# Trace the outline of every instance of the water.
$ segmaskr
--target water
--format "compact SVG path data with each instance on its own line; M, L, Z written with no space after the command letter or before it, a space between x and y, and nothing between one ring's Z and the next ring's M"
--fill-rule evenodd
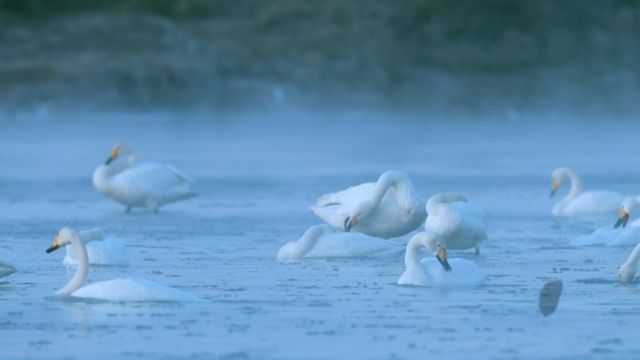
M631 248L568 248L569 240L603 225L613 225L615 219L569 220L550 217L549 174L555 166L570 165L583 175L585 186L637 194L638 160L636 138L640 125L625 123L537 120L432 122L418 117L362 114L200 115L71 114L3 119L0 124L0 249L10 250L18 260L19 271L0 282L0 354L3 359L140 358L301 359L408 359L429 356L451 358L539 359L638 358L640 347L633 332L640 318L640 286L616 283L617 270ZM476 260L489 276L485 286L468 290L400 287L394 284L403 271L402 259L362 259L316 260L284 265L274 260L280 245L298 238L307 227L320 222L307 208L323 193L374 179L383 171L392 168L406 171L424 196L443 191L461 192L490 212L490 234L478 258L468 251L449 254ZM190 304L61 301L51 296L73 273L62 266L63 251L44 254L58 229L64 225L82 229L96 226L126 241L131 261L130 267L94 267L89 281L139 275L196 294L207 302ZM138 210L131 214L93 190L90 179L93 168L106 159L113 144L124 139L135 148L140 158L167 161L197 179L198 198L163 208L159 214ZM563 279L565 288L557 311L545 319L538 310L538 294L545 281Z

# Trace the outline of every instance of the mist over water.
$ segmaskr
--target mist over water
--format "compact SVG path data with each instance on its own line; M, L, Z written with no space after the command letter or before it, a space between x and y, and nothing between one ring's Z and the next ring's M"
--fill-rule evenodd
M616 218L553 218L549 187L551 170L568 165L581 175L587 190L606 189L637 196L640 159L637 118L640 6L638 1L585 2L519 1L285 1L86 1L0 0L0 251L10 252L19 271L0 280L0 359L408 359L435 357L442 359L636 359L640 354L635 328L640 316L638 283L619 284L616 273L631 251L631 247L569 247L570 241L602 227L612 228ZM284 264L275 260L279 248L321 221L309 209L320 195L373 180L390 168L405 171L424 198L442 192L460 193L489 213L488 236L478 257L471 251L449 251L449 257L472 260L488 274L486 284L472 289L416 288L395 285L404 270L404 259L316 259ZM71 301L52 296L74 273L62 265L63 251L44 253L62 226L84 229L97 227L126 243L130 266L91 266L89 282L125 277L144 277L204 298L202 303L135 303ZM195 178L198 197L163 207L159 213L138 209L131 213L94 189L91 175L119 142L128 142L141 160L164 161ZM538 295L545 282L560 279L565 286L556 311L546 318L538 310ZM416 231L394 240L405 244ZM556 196L568 192L564 184Z

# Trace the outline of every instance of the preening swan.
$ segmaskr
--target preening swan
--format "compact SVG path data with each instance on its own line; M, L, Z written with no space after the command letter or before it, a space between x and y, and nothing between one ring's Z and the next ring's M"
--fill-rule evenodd
M457 258L453 259L447 259L446 250L437 240L438 235L428 232L422 232L413 236L407 245L405 255L405 271L397 282L400 285L425 286L432 285L440 287L473 287L482 284L486 279L486 273L481 269L472 261ZM421 259L420 249L423 247L436 254L436 258L431 258Z
M89 265L86 247L75 230L66 226L58 232L51 245L45 252L49 253L69 244L74 247L78 256L79 263L73 278L62 288L55 293L59 295L68 295L73 297L91 299L113 301L201 301L198 297L183 291L171 288L149 280L132 278L116 279L97 282L84 286L88 275Z
M99 265L121 266L128 265L129 262L126 249L125 244L122 240L108 237L101 229L91 229L89 230L77 231L81 240L86 246L89 262L90 264ZM63 264L67 266L74 266L78 265L78 255L74 246L67 246Z
M457 249L461 250L473 248L479 253L479 244L487 238L486 229L486 213L476 205L467 201L465 197L455 194L437 194L428 199L426 206L426 210L428 215L425 224L425 231L439 235L436 237L431 237L432 241L440 241L446 249L451 250Z
M621 204L619 209L619 218L613 227L609 226L603 227L596 230L591 234L579 237L571 241L570 245L575 246L591 246L595 245L618 246L632 246L640 243L640 222L639 218L629 223L629 218L636 218L638 211L638 204L640 204L640 197L628 197Z
M191 188L194 180L180 172L171 165L155 162L145 162L137 163L133 150L127 144L118 144L113 149L110 156L104 164L98 166L93 174L93 184L98 191L127 207L127 211L134 207L146 207L156 211L165 204L175 202L195 196L197 195Z
M0 250L0 278L3 277L7 276L17 271L16 270L16 269L12 259L10 255Z
M624 283L633 281L635 277L636 269L637 271L638 262L640 259L640 243L634 247L629 257L621 267L620 266L618 277L619 281Z
M553 196L565 180L569 180L571 184L569 192L566 196L553 207L552 214L556 216L567 216L594 215L606 213L615 213L624 198L622 194L610 191L583 191L581 180L576 173L567 168L558 168L553 171L551 179L551 191L550 196Z
M354 186L339 192L326 194L320 197L315 206L311 208L316 215L335 228L339 230L353 231L384 239L405 235L418 227L424 222L426 215L424 207L424 199L414 190L411 180L405 173L398 171L387 171L380 176L376 183L366 183Z
M336 231L333 227L324 224L310 227L299 240L288 243L281 247L277 255L278 260L283 261L304 258L327 258L350 257L356 258L371 257L399 256L405 248L402 245L386 240L369 236L364 234L347 232Z

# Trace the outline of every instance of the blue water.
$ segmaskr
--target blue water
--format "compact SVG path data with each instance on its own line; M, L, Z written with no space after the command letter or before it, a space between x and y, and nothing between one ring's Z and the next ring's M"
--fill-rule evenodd
M115 359L210 359L408 359L432 357L453 358L534 359L639 358L640 348L634 331L640 319L640 285L616 283L617 268L625 259L631 248L569 248L569 240L605 225L613 225L615 219L572 220L552 218L548 196L551 169L569 165L582 175L586 187L638 194L638 124L622 122L537 119L507 120L457 120L378 114L286 114L235 115L135 114L58 114L0 119L0 248L13 253L20 271L0 281L0 358L5 359ZM309 226L320 222L308 209L319 195L373 179L386 169L400 169L410 174L418 191L426 196L443 191L461 192L490 213L490 233L479 258L468 252L449 253L475 260L488 274L487 285L467 290L401 287L394 284L403 271L403 258L319 260L280 265L274 258L280 246L299 237ZM207 301L200 303L117 303L62 301L52 296L73 273L61 265L64 252L44 253L60 227L98 228L127 242L130 267L92 267L89 281L138 275L196 294ZM159 215L141 210L131 213L93 190L90 177L94 168L106 159L113 144L126 140L142 159L168 162L197 179L198 198L162 208ZM565 288L556 312L545 319L538 310L538 294L545 281L563 279Z

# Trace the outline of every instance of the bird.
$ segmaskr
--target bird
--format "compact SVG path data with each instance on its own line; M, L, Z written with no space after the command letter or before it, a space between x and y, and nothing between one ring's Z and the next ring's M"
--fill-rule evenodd
M198 194L192 189L194 180L170 165L158 162L136 162L136 157L132 148L124 143L115 146L105 163L98 166L93 173L93 184L97 191L126 206L127 213L134 207L148 208L156 212L164 205L193 197Z
M282 246L278 252L277 256L278 260L283 261L305 258L341 258L350 257L354 258L375 257L383 257L400 255L404 249L402 245L391 241L373 237L360 233L339 231L326 224L312 226L306 230L302 237L296 241L289 242Z
M617 220L613 227L609 226L603 227L596 229L593 233L576 238L571 241L569 245L578 247L585 246L603 245L608 246L632 246L640 243L640 219L635 219L637 214L637 207L640 202L640 196L627 197L620 205L619 210L619 215ZM636 220L628 222L632 218Z
M326 194L320 197L311 209L316 215L335 228L339 230L359 232L367 235L386 239L404 235L414 230L424 223L426 212L424 208L424 199L416 192L408 175L400 171L391 170L383 173L375 183L365 183L351 187L339 192Z
M129 262L125 244L122 240L109 237L100 229L90 229L78 231L81 240L86 246L88 255L89 263L93 265L116 266L126 266ZM63 264L67 266L78 266L78 255L75 251L75 248L71 246L66 246L66 254L63 260Z
M582 216L587 215L610 214L614 213L618 210L619 204L623 201L624 196L618 192L608 191L583 191L582 182L576 173L570 169L565 167L561 167L554 170L551 177L551 188L550 197L553 197L561 185L565 180L569 180L571 184L569 192L565 197L553 206L552 211L552 215L557 216Z
M134 302L167 301L171 302L202 301L197 296L144 278L122 278L96 282L85 285L89 270L89 261L86 247L77 231L69 227L63 227L59 231L46 252L50 253L64 246L73 246L78 256L78 266L72 279L63 287L57 291L56 295L85 299L125 302Z
M640 243L634 247L628 258L620 267L618 273L618 280L623 283L627 283L632 281L635 279L635 275L640 257Z
M431 237L432 240L438 239L449 250L462 250L474 248L477 255L479 252L479 244L487 238L486 213L479 207L473 203L467 201L464 196L456 194L443 193L434 195L428 199L426 206L427 216L425 224L425 230L440 235L437 237Z
M405 252L405 270L397 282L398 285L423 286L427 286L432 285L438 287L474 287L483 284L486 279L486 273L472 261L460 258L448 259L446 249L441 242L437 241L440 235L426 231L415 234L408 242ZM421 259L420 249L424 247L437 256L434 258L429 258Z

